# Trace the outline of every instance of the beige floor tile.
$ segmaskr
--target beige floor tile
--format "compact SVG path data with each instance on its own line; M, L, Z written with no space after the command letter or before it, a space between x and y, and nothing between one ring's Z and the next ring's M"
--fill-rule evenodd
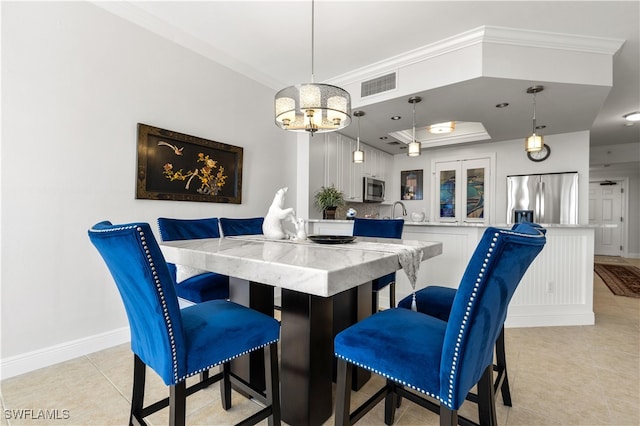
M498 396L496 406L499 425L640 425L640 299L614 296L595 274L594 279L594 309L596 316L596 326L505 329L508 370L514 407L505 407ZM131 397L133 354L125 344L3 381L0 385L3 414L12 409L48 409L69 410L70 420L9 420L0 415L0 426L33 425L126 425ZM256 404L234 393L232 409L224 411L221 407L218 383L191 396L187 400L187 423L191 425L229 425L260 409ZM437 415L405 400L396 413L396 426L435 425L439 423ZM146 392L149 400L164 398L169 391L157 374L148 370ZM371 381L352 396L352 407L365 400L384 384L384 379L374 375ZM384 425L384 403L380 404L360 421L359 425ZM152 426L167 425L168 408L148 418ZM474 403L464 402L460 414L475 420L478 412ZM640 259L624 259L629 263L640 266ZM325 422L325 426L332 425L334 421L332 417Z
M97 425L126 424L129 410L129 403L123 397L105 378L85 356L80 358L3 381L2 386L5 409L14 410L23 414L23 419L11 418L9 424L14 425L27 425L62 424L63 419L65 425ZM42 416L62 417L62 420L44 420ZM19 410L35 410L31 413L26 413Z

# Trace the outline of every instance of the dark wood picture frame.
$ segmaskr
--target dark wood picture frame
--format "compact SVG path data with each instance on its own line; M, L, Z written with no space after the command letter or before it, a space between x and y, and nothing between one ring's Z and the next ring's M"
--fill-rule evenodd
M401 200L423 200L423 169L419 170L415 170L401 171Z
M241 204L242 180L243 148L176 132L138 123L136 199L142 199L209 202Z

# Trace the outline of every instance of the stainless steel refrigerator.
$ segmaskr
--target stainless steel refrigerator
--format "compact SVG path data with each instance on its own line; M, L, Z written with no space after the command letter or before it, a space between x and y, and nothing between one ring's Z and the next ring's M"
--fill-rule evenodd
M578 224L578 172L573 172L507 176L507 224L516 223L526 221L548 224Z

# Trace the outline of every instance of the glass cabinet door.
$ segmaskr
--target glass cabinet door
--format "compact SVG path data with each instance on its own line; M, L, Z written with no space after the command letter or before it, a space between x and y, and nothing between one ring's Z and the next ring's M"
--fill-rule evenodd
M489 177L490 161L487 157L479 159L446 161L435 163L434 173L435 179L434 204L437 208L436 216L438 222L478 222L483 223L488 221L486 205L488 198L486 181Z

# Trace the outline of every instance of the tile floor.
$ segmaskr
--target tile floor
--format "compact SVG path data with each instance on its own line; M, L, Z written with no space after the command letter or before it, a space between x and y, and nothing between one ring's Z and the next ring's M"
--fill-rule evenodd
M510 409L497 400L497 414L500 425L640 425L640 299L614 296L595 274L594 293L595 326L507 329L505 333L509 372L514 406ZM2 412L0 425L125 425L128 417L131 382L132 358L127 344L116 347L6 380L1 383ZM215 385L190 397L187 402L188 425L230 425L258 409L252 402L234 394L232 409L225 413L220 407L219 386ZM411 403L404 402L396 415L396 425L438 425L437 416ZM57 415L58 419L15 419L11 414L20 409L47 410L49 414ZM156 374L148 373L147 396L159 398L166 396L166 389ZM383 425L383 403L379 405L358 423L362 425ZM365 399L383 382L375 378L352 397L354 404ZM166 424L168 409L149 417L148 422L154 426ZM477 418L473 403L464 403L460 413L473 419ZM630 263L640 267L640 259L626 259ZM332 417L325 424L333 424Z

